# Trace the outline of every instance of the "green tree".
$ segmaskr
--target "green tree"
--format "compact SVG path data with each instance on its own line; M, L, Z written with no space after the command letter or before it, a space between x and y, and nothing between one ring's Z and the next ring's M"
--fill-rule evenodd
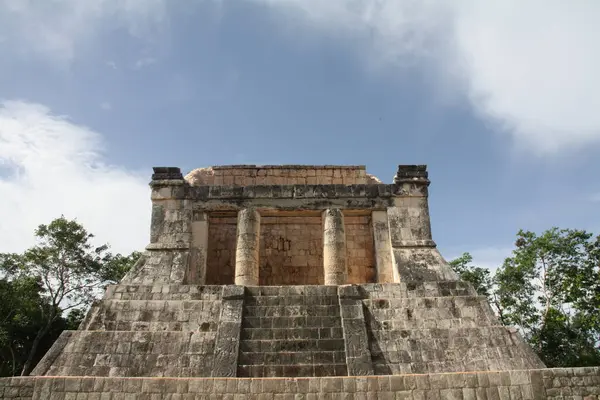
M15 301L8 306L11 318L0 332L4 346L9 346L12 353L16 347L28 353L21 367L21 375L28 375L33 367L43 345L47 341L55 328L67 329L75 329L83 317L84 311L105 285L119 280L140 254L134 253L128 256L111 255L106 244L95 248L92 244L93 235L89 233L78 223L61 217L47 225L43 224L36 229L35 233L37 244L22 254L0 254L0 265L6 276L3 285ZM34 332L31 342L18 345L13 342L7 343L8 332L18 326L22 323ZM21 290L26 292L27 296L23 297L19 295L21 286L26 284L31 285ZM32 322L26 324L20 320Z
M109 258L103 267L101 274L103 280L107 283L118 283L138 260L143 253L135 251L126 256L122 255L119 253Z
M492 288L493 284L492 277L488 269L472 265L473 258L470 253L463 253L461 256L449 262L450 265L455 272L459 275L460 279L471 283L479 295L485 296L489 298L492 294Z
M472 257L467 253L449 263L463 280L471 282L479 294L487 296L503 324L516 326L547 366L554 367L600 365L600 235L594 239L592 234L579 230L551 228L540 235L527 231L519 230L513 253L493 275L488 270L472 265Z
M540 235L527 231L519 231L512 256L506 259L495 275L496 290L503 323L515 325L521 329L524 335L546 365L554 367L596 365L600 363L600 325L599 320L600 300L600 237L594 239L592 234L579 230L551 228Z
M34 278L26 276L11 277L3 270L4 276L0 281L0 316L2 316L0 320L0 376L7 376L14 375L20 372L29 355L29 350L38 332L44 324L41 314L40 306L45 300L42 294L42 285ZM44 354L65 327L65 321L61 318L57 318L53 323L47 334L40 342L37 353L34 358L36 362Z

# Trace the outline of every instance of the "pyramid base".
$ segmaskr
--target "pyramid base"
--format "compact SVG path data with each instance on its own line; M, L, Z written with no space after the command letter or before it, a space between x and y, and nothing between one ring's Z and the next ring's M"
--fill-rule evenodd
M47 376L0 378L0 399L100 400L185 399L260 399L271 400L282 399L436 399L555 399L562 398L596 400L600 398L600 367L587 368L573 368L428 374L419 374L384 376L301 378L153 378L137 377L133 378L113 377L55 377Z

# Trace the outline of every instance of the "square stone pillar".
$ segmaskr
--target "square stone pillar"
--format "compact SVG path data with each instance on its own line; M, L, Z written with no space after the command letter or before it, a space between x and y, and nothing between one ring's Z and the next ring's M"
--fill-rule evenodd
M151 184L152 214L150 240L142 256L123 278L121 283L139 285L166 284L181 284L185 281L186 273L189 267L190 249L192 237L192 202L186 198L187 184L184 180L179 167L154 167Z
M237 227L236 262L235 263L235 284L245 286L259 286L259 251L260 229L260 215L255 209L243 209L238 212Z
M394 264L388 219L387 211L372 211L372 221L374 240L375 257L378 283L398 283L400 280L396 268L394 268Z
M394 273L403 281L431 281L458 280L457 276L436 248L436 245L432 238L428 201L428 187L430 183L425 165L399 165L394 181L396 188L396 195L394 199L394 206L388 208L387 212L395 270Z
M191 225L192 237L190 251L190 264L186 279L186 283L191 284L198 284L202 285L206 284L207 264L208 239L209 221L208 215L202 211L194 211Z
M328 209L323 212L323 250L324 272L324 285L342 285L347 283L348 272L347 271L346 242L344 222L344 217L341 209Z

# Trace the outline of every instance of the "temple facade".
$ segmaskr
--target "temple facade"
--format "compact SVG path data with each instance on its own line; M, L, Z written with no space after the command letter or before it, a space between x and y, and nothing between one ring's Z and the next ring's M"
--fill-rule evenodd
M243 165L206 168L193 171L184 178L177 168L156 168L152 183L152 223L150 244L147 248L147 264L152 265L159 259L167 258L177 260L169 271L158 272L154 266L150 274L140 265L126 279L134 283L166 282L191 284L260 286L267 285L335 285L369 283L397 283L403 280L454 280L458 279L440 255L432 239L427 199L429 182L425 166L399 166L393 184L383 184L376 178L367 174L364 166L265 166Z

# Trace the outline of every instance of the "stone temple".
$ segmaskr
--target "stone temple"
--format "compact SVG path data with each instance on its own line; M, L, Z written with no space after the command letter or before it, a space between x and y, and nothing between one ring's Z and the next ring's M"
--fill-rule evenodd
M515 329L502 326L485 300L466 282L460 281L436 248L431 233L428 200L429 179L425 165L400 165L390 185L366 173L365 166L240 165L201 168L183 176L178 168L155 167L151 185L152 214L149 244L139 261L118 285L108 287L102 299L95 303L77 331L65 331L28 377L0 378L0 397L27 399L409 399L597 399L600 394L600 368L547 369Z

